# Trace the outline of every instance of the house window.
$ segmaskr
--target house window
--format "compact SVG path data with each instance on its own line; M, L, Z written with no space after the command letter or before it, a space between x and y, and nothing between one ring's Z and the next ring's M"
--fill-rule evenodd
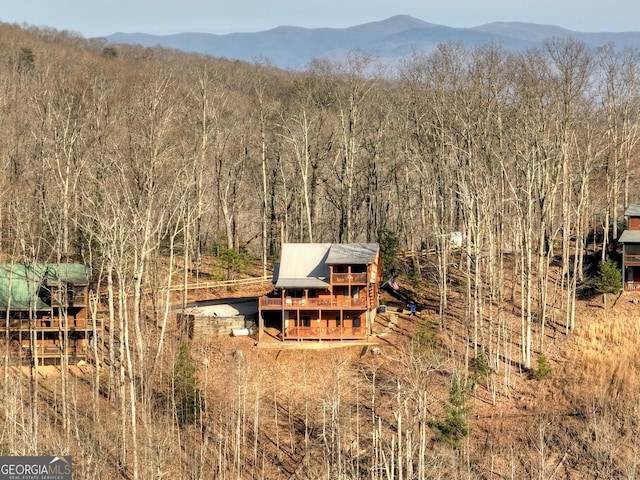
M361 325L361 321L360 316L355 316L353 320L353 327L355 328L359 328Z
M73 286L72 288L73 302L77 304L82 304L86 303L85 288L86 287L80 286Z
M339 315L336 315L335 319L336 323L336 327L340 327L341 325L341 320Z
M311 325L311 317L309 316L302 316L301 321L301 326L304 327L310 327Z

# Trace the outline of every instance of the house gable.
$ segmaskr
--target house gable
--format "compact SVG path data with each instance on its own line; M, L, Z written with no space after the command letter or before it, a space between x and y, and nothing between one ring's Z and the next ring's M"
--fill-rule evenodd
M274 283L277 288L326 288L330 286L331 265L369 265L375 263L380 248L374 243L335 244L327 243L289 243L282 246L281 261L274 270Z
M277 270L277 276L274 274L274 283L277 288L328 288L330 272L326 260L331 244L327 243L315 243L311 244L293 243L288 244L284 244L282 248L281 261Z

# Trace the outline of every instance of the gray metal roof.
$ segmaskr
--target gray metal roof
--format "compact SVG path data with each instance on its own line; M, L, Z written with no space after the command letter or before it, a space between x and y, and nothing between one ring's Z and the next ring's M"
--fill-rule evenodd
M624 216L640 216L640 204L632 204L627 207L627 208L624 213Z
M331 244L327 243L287 243L282 245L281 259L276 279L274 276L274 282L276 287L285 288L314 288L325 287L329 285L329 277L330 273L328 265L325 262Z
M292 279L288 278L280 278L276 283L276 287L280 288L293 289L303 289L307 288L324 289L329 287L330 283L319 279L311 278Z
M619 240L620 243L640 243L640 230L625 230L620 237Z
M355 264L366 265L374 263L379 248L377 243L354 243L352 244L332 244L330 248L326 263L330 265L347 264Z
M281 260L274 272L274 282L276 287L283 288L327 288L330 284L330 272L329 265L346 264L369 264L374 262L379 248L377 244L372 243L346 244L316 243L287 243L282 246Z

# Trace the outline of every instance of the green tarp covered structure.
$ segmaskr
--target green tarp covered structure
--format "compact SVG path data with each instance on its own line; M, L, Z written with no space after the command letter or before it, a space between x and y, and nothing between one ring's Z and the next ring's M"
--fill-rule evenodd
M88 285L90 278L90 267L82 264L60 264L38 263L33 264L18 263L14 264L0 264L0 309L13 311L44 310L51 308L51 292L49 287L59 286Z

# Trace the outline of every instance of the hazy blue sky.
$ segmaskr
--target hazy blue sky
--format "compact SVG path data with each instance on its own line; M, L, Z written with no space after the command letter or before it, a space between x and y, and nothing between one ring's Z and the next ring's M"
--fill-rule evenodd
M105 36L115 32L165 34L184 32L224 33L262 31L282 25L309 27L346 27L385 19L396 14L407 14L428 22L455 27L471 27L495 21L517 21L555 25L578 31L640 31L640 0L455 0L433 1L409 0L330 0L316 1L294 0L37 0L8 0L0 10L0 21L5 22L49 27L77 32L87 37Z

